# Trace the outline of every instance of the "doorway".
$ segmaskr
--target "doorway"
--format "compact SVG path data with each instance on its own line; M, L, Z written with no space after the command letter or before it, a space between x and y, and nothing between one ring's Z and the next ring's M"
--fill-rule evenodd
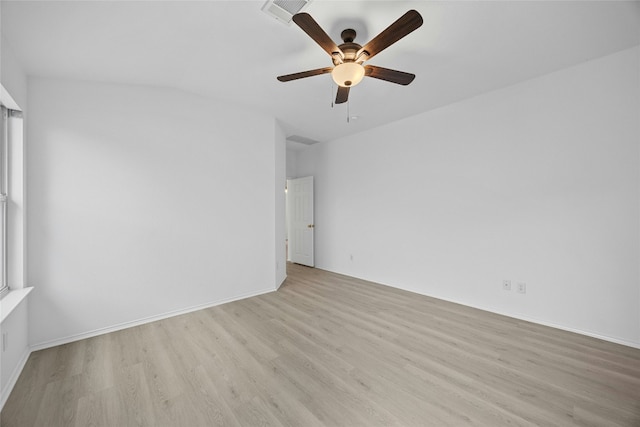
M313 176L287 180L286 204L287 260L299 264L311 267L315 266L314 253L314 233L315 229L314 218L314 193Z

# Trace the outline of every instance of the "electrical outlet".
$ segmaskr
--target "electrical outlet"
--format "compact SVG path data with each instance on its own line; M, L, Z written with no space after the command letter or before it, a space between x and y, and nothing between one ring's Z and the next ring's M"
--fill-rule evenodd
M517 285L517 289L519 293L521 293L525 294L526 292L526 283L524 282L519 282Z
M511 289L511 281L509 280L503 280L502 284L503 290L510 291Z
M353 257L354 258L352 253L351 255L350 253L350 261L353 261Z

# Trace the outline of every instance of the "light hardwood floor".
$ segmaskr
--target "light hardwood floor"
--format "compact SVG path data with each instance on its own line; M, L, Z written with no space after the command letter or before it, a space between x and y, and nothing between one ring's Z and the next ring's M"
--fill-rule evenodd
M640 426L640 350L634 349L517 320L316 269L289 264L288 278L280 291L32 353L0 417L2 427L53 426L206 426L221 425L358 426L531 425L554 426Z

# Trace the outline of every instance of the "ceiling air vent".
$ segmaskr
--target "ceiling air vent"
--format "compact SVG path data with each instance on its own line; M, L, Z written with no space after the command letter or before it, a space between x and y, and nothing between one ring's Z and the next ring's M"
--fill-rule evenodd
M280 21L290 25L293 15L299 12L306 7L311 0L268 0L262 8L263 11L269 15Z
M308 145L312 145L318 143L319 143L319 141L308 138L301 136L295 135L293 135L286 138L287 141L290 141L302 144Z

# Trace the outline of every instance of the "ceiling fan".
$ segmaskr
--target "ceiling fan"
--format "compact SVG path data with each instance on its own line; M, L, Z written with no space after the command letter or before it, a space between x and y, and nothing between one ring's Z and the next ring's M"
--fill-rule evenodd
M421 26L423 22L421 15L415 10L410 10L366 44L362 46L354 42L357 33L352 29L346 29L340 34L344 42L338 46L333 41L312 17L306 13L299 13L293 16L293 21L331 56L334 66L279 76L277 78L281 83L322 74L331 73L333 79L338 86L335 104L345 103L348 99L350 88L358 84L366 76L403 85L409 85L415 78L414 74L404 72L371 65L362 64Z

